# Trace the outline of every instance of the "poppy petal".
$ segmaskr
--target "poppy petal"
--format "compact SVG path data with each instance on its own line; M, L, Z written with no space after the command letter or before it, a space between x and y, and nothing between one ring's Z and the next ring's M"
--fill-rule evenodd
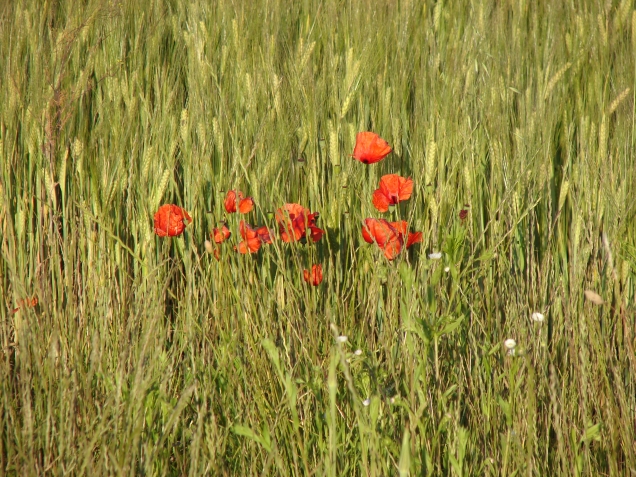
M212 237L215 243L219 244L230 238L231 232L225 223L221 227L217 228L213 228L213 234L211 234L211 239Z
M229 213L235 213L237 209L236 208L236 200L237 196L236 191L232 190L231 190L229 191L228 191L224 202L224 206L225 210Z
M263 226L256 229L256 232L258 236L263 243L271 244L272 242L273 231L271 230L266 226Z
M375 242L382 248L384 248L385 244L395 236L399 236L398 232L391 223L384 219L379 219L370 218L366 219L362 229L363 237L369 244Z
M304 221L305 215L310 213L308 209L304 209L300 204L289 203L276 210L275 216L276 220L279 225L279 230L283 241L287 242L301 240L299 239L305 235L305 225Z
M283 242L288 243L291 241L291 237L289 235L286 230L279 230L279 232L281 239Z
M371 226L369 221L372 221L376 219L365 219L364 223L363 221L362 232L363 238L366 242L371 244L375 242L371 234Z
M375 208L380 212L387 212L389 209L390 202L388 197L385 195L381 189L376 189L373 194L372 202Z
M306 216L310 215L310 211L298 204L292 203L287 203L281 208L277 209L275 214L276 220L279 224L284 223L289 219L293 219L299 216Z
M378 190L385 196L388 201L389 205L395 205L402 201L409 199L411 197L413 189L413 180L410 178L405 178L395 174L384 175L380 180L379 186Z
M239 232L244 241L239 243L237 250L241 253L253 253L259 250L263 243L272 243L271 232L266 226L263 226L255 229L243 220L241 220L239 224Z
M254 202L252 197L245 198L241 191L230 190L227 194L224 203L225 210L229 213L233 213L238 212L244 215L254 209Z
M367 243L371 243L375 242L383 251L386 258L392 260L400 253L403 243L403 235L399 229L406 227L406 221L391 223L384 219L367 218L364 222L362 230L363 237Z
M255 238L247 239L242 241L238 244L237 249L241 254L252 253L257 252L260 248L262 244L261 240L257 237Z
M390 199L392 204L396 204L400 201L408 200L412 194L413 188L413 180L410 178L405 178L395 174L390 174L388 175L384 175L380 180L379 188Z
M410 178L406 178L400 177L399 184L399 201L407 200L411 197L413 190L413 180Z
M391 260L395 259L400 252L402 245L402 241L400 236L394 236L384 245L384 254L387 259Z
M307 215L307 224L309 227L314 226L316 225L316 221L319 217L321 215L317 212L315 212Z
M248 240L253 239L258 237L258 233L248 224L243 220L241 220L239 224L239 232L241 236L244 240Z
M301 230L296 227L291 226L293 222L290 222L288 227L284 224L279 224L279 232L282 240L287 243L299 241L304 235Z
M258 251L263 243L259 237L257 237L247 240L247 245L251 253L254 253Z
M181 235L188 223L193 222L190 216L185 210L178 206L171 204L165 204L160 207L154 216L154 232L160 237L170 236L171 237Z
M244 214L248 213L253 210L254 206L254 201L252 197L250 197L240 200L238 208L239 213Z
M423 241L423 236L422 232L414 232L412 233L408 232L408 223L402 219L402 221L390 222L390 225L399 233L402 238L407 237L406 249L407 248L416 243L419 243Z
M378 135L372 132L361 132L357 134L355 147L352 156L356 159L365 164L370 164L378 162L386 157L392 150L388 143Z
M275 214L276 220L279 225L279 230L281 238L284 242L290 242L301 241L307 236L307 228L309 228L312 240L318 241L325 232L315 226L316 221L319 216L319 212L311 213L309 209L305 208L298 204L289 203L278 209Z
M421 243L423 240L423 236L422 232L415 232L413 233L409 233L408 235L408 239L406 244L406 248L408 248L412 245L416 243Z
M300 239L305 236L306 232L305 215L300 215L296 217L291 221L292 229L294 234L294 238L296 241Z
M303 270L304 281L314 286L318 286L322 282L323 278L323 273L321 264L314 264L312 266L311 273L308 269Z
M406 235L408 230L408 223L404 220L400 221L390 222L390 224L396 231L402 235Z
M318 242L322 237L325 233L325 231L315 226L311 226L310 229L310 235L311 239L315 242Z

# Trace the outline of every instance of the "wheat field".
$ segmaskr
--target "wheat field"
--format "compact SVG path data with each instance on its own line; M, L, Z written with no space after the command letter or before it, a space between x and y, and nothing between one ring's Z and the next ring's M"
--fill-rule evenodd
M155 475L478 476L636 475L636 188L634 98L636 71L636 11L631 0L564 2L517 0L440 1L390 0L213 1L17 0L0 4L0 343L0 475ZM406 221L423 239L391 260L362 237L362 224L367 217ZM320 241L283 242L276 226L276 209L293 202L319 213ZM381 214L371 202L381 177L388 173L413 178L412 196ZM180 236L158 237L152 219L161 204L177 204L193 218ZM393 150L383 161L366 165L352 158L358 132L375 131ZM252 254L237 254L240 221L273 228L274 241ZM224 204L228 190L239 190L254 199L254 209L246 215L227 213ZM225 220L232 235L214 257L210 234ZM323 266L323 282L313 287L302 276L314 263Z

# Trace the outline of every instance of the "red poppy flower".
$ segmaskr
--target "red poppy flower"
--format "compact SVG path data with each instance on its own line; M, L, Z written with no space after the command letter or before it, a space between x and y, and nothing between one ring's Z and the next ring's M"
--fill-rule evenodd
M357 134L355 147L352 156L358 160L365 164L370 164L378 162L385 158L392 150L388 143L378 135L372 132L361 132Z
M171 236L177 236L182 234L188 222L189 224L192 220L188 213L183 208L170 204L165 204L160 207L154 216L154 230L157 235L161 237Z
M393 260L401 251L403 243L403 234L398 231L391 223L384 219L366 218L363 224L362 233L364 240L368 243L376 243L384 251L385 257L389 260Z
M309 209L305 208L298 204L285 204L283 207L278 209L275 214L282 240L286 242L293 242L298 241L306 237L308 232L312 241L317 242L325 234L324 230L316 227L316 221L319 216L317 212L311 214Z
M216 244L220 244L230 238L231 232L225 222L221 227L217 228L213 228L213 233L209 235L213 238L213 239Z
M246 221L241 220L239 226L239 231L243 241L239 243L236 249L242 254L249 253L254 253L258 251L263 243L272 243L271 232L266 226L263 226L255 229L245 222Z
M15 308L11 311L11 315L16 313L23 307L27 308L31 308L35 307L38 303L38 298L34 296L32 298L28 298L28 297L24 299L18 300L16 308Z
M469 204L464 204L465 209L464 207L459 213L459 217L462 222L464 222L468 216L468 210Z
M271 244L273 241L274 231L265 226L262 226L258 228L257 227L256 232L263 243L267 244Z
M237 205L238 207L238 213L245 214L253 210L254 206L254 201L252 197L244 198L243 193L239 191L230 190L227 194L224 204L225 209L229 213L233 213L237 212Z
M393 260L401 251L406 236L406 249L415 243L421 242L423 238L422 232L408 233L408 225L406 221L389 222L384 219L379 219L369 218L364 221L362 229L362 233L364 240L368 243L377 243L379 247L383 250L385 255L388 260Z
M323 278L322 266L319 264L314 264L312 266L311 273L308 269L303 270L304 281L314 286L318 286L322 282Z
M406 221L402 220L403 221L391 222L390 223L402 236L407 238L406 243L406 248L408 248L413 244L422 242L423 238L422 232L414 232L412 233L408 232L408 224Z
M309 215L310 211L298 204L292 204L287 204L277 210L275 215L283 241L287 242L300 240L306 233L305 217Z
M381 212L387 212L390 205L396 205L401 201L409 199L413 190L413 180L410 178L405 178L395 174L383 175L379 183L379 189L375 190L372 201L376 209Z

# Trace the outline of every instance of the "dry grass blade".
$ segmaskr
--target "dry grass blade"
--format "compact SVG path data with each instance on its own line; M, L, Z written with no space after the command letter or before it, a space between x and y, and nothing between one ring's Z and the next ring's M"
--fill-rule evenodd
M595 292L591 290L585 290L584 293L585 298L590 302L596 305L600 305L604 304L604 301L600 295Z

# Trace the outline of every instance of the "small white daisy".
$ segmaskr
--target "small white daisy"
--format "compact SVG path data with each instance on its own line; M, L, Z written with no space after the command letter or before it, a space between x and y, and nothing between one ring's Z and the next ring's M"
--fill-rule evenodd
M354 352L355 355L358 356L362 355L362 350L360 349L356 349Z
M370 402L370 398L368 398L366 399L361 403L366 407L369 406L371 401Z
M513 339L507 339L504 341L504 345L507 349L512 350L516 347L517 344L515 340Z
M429 259L433 260L437 260L442 258L442 253L440 252L435 252L428 255Z
M444 272L448 273L450 271L450 267L448 266L444 268Z
M533 314L532 312L531 318L533 321L541 323L545 320L545 318L543 314L539 312L534 312Z
M344 335L341 335L337 337L336 340L338 343L346 343L348 339L348 337Z

